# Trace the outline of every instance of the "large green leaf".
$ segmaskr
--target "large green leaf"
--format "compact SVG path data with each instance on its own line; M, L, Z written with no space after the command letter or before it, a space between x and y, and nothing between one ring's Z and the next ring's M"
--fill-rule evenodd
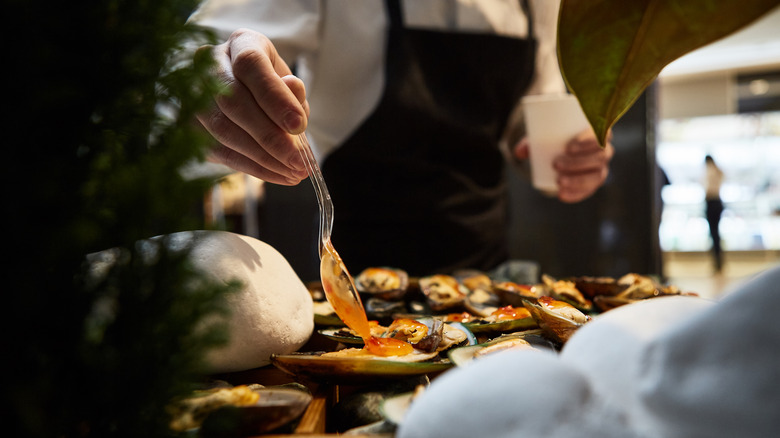
M562 0L558 28L558 54L563 76L571 92L576 95L599 140L604 144L609 129L629 108L666 65L685 54L721 38L749 24L779 5L780 0Z

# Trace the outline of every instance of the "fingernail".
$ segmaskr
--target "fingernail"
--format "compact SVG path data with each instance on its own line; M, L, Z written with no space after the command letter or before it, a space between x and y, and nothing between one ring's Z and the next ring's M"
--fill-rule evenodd
M302 128L303 124L303 118L297 113L293 111L289 111L285 116L283 120L284 126L287 131L292 134L296 134L300 132Z

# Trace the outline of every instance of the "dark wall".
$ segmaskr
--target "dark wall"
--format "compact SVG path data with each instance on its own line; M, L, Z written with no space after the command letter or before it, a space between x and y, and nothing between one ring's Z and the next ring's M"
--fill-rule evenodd
M261 204L258 216L259 224L259 238L272 246L285 256L300 278L305 282L319 280L319 263L317 242L319 225L318 218L319 209L313 186L307 179L296 186L291 187L272 184L265 184L265 197ZM333 233L337 234L340 230L334 229ZM335 209L336 215L339 210Z
M512 258L534 260L540 263L541 272L558 277L573 275L600 275L617 277L630 272L662 276L660 250L658 240L658 225L660 218L660 188L657 184L658 177L655 159L655 87L650 87L613 128L615 152L610 168L610 174L606 183L594 196L578 204L565 204L540 194L532 188L523 177L513 170L509 172L512 226L510 233Z

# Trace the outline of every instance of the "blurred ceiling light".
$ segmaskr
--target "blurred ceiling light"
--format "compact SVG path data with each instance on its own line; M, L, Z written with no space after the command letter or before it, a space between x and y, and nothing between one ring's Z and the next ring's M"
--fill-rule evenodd
M768 81L764 79L756 79L749 82L749 90L752 95L756 96L763 95L767 94L770 88L770 85Z

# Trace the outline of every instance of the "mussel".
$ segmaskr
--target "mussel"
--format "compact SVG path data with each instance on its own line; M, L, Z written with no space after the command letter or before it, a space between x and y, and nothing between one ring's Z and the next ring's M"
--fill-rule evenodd
M386 267L370 267L363 270L355 279L355 285L358 291L364 295L385 300L397 300L403 297L409 286L409 277L406 271L401 269Z
M523 302L528 299L533 300L537 299L541 294L539 290L539 286L515 283L511 281L497 281L492 284L492 291L498 296L502 303L514 306L523 306Z
M468 292L464 286L454 277L449 275L438 274L433 276L422 277L418 280L420 289L426 298L427 303L433 312L439 312L458 307L463 306Z
M583 313L578 309L569 303L552 298L548 296L543 296L538 298L535 302L527 301L524 304L545 334L555 341L564 344L573 334L577 329L592 319L590 316Z
M592 310L593 305L591 300L588 299L578 290L574 281L566 280L558 280L548 275L542 275L542 281L547 288L550 296L558 300L565 301L583 311L588 311Z

